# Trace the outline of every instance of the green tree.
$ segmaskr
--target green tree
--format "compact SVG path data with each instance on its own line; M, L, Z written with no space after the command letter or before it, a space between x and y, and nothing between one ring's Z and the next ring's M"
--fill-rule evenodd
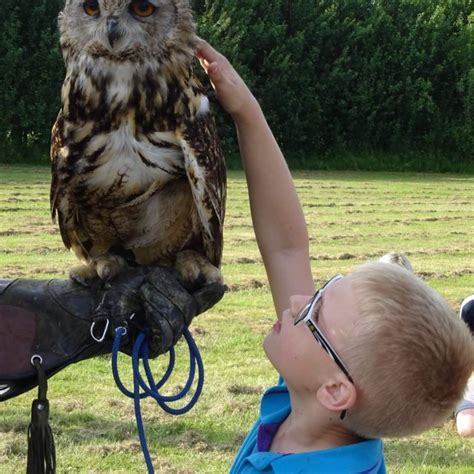
M401 150L440 150L456 160L474 161L474 0L370 0L191 0L200 34L227 56L247 81L261 103L278 140L288 157L296 155L310 159L333 150L371 149L380 151ZM50 129L59 107L61 82L64 74L59 46L56 17L65 0L3 0L3 11L0 22L0 149L7 158L15 151L24 158L29 156L23 150L36 148L46 155L50 139ZM236 151L233 125L225 114L219 113L217 119L226 151Z
M276 0L218 0L201 2L200 31L233 62L249 83L263 107L279 141L287 151L302 155L323 152L336 148L368 148L381 150L412 149L446 149L454 156L459 155L472 159L473 121L472 117L473 37L473 0L449 0L442 2L427 0Z
M10 151L18 147L23 151L25 147L39 145L43 150L48 146L51 126L59 107L59 94L63 73L62 59L59 51L56 18L63 3L63 0L37 0L37 2L5 0L3 13L0 23L0 71L2 78L0 89L0 108L3 116L0 123L0 142L9 146Z

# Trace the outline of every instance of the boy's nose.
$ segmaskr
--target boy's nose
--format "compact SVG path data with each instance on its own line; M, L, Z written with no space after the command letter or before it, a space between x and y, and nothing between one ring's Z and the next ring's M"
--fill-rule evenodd
M292 314L292 317L295 318L299 313L308 303L311 298L311 296L307 296L297 295L298 296L294 296L290 297L290 310Z

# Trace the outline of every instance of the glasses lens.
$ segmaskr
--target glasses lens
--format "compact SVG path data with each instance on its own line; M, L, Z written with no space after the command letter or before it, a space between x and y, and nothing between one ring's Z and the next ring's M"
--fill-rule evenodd
M299 312L294 321L294 325L296 325L302 321L303 321L307 314L311 305L311 302L308 304Z
M325 289L331 285L334 282L342 278L342 275L338 274L325 283L319 290L317 290L315 294L308 304L304 307L296 317L294 323L296 325L305 319L307 315L313 312L314 308Z
M299 323L301 323L308 313L308 312L310 305L311 304L307 304L298 314L295 319L295 326Z
M313 311L314 305L317 301L319 293L319 291L316 292L316 293L310 301L300 312L295 319L294 325L295 324L296 325L305 319L307 315Z

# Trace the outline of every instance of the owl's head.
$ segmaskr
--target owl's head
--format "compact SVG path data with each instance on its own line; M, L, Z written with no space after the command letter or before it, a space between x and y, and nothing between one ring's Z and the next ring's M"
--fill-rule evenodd
M191 51L195 42L195 29L190 8L187 0L66 0L65 8L59 16L61 43L67 57L71 54L89 54L93 56L103 56L120 61L126 60L137 61L152 57L158 59L178 48L182 52Z

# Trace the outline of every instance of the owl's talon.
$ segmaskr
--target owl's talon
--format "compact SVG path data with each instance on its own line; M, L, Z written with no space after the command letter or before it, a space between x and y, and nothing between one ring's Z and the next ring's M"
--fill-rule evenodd
M100 279L104 281L108 281L112 279L120 273L127 268L127 264L125 260L121 257L116 255L108 255L95 260L96 272Z
M181 276L184 282L192 287L196 285L203 286L200 284L219 283L223 284L223 277L221 271L200 254L192 250L187 250L179 253L175 263L175 268Z
M76 274L70 272L69 276L71 280L85 288L90 288L92 287L92 283L88 281L83 279L77 275L74 275Z
M98 276L94 266L90 265L84 265L75 267L70 270L69 275L70 279L74 281L84 287L88 288L92 287L97 280Z

